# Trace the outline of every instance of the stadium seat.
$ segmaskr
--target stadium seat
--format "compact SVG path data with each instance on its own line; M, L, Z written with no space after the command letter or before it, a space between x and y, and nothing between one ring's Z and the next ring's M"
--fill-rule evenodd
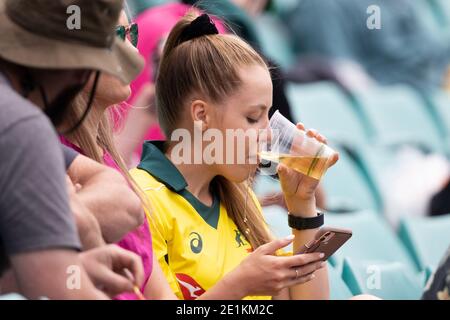
M446 35L447 20L447 16L441 9L438 3L434 0L418 0L414 2L416 12L420 13L420 17L425 26L432 32L436 34L440 34L442 36Z
M12 294L0 295L0 300L26 300L26 298L19 294L15 293L10 293Z
M338 162L331 168L330 168L322 179L322 185L325 191L327 206L327 210L336 212L355 211L366 209L372 209L377 211L381 210L381 201L377 198L376 194L365 175L354 159L352 159L346 151L335 147L339 153L340 157Z
M445 152L450 156L450 96L447 92L443 91L438 91L426 97L431 110L434 114L437 123L436 124L441 131L442 139L444 144Z
M430 4L431 5L435 7L436 9L435 11L444 17L448 28L450 27L450 2L447 0L427 0Z
M400 225L399 232L399 236L412 256L419 269L424 269L428 267L435 270L446 251L450 246L450 214L447 215L434 217L424 217L403 219Z
M287 218L287 213L286 209L276 205L271 205L273 206L268 206L263 208L263 214L269 229L275 237L280 238L285 237L293 233L288 225Z
M131 13L136 16L138 15L147 9L156 6L165 4L171 2L176 2L176 0L127 0Z
M365 116L365 119L370 119L370 123L365 124L373 129L372 136L372 141L380 145L387 146L395 146L401 144L410 144L418 146L429 151L440 152L444 152L444 147L439 136L439 132L436 127L422 97L417 94L414 90L406 86L400 85L385 87L379 87L374 89L353 93L355 100Z
M353 230L353 237L330 258L330 263L337 267L342 267L342 263L345 257L357 261L399 262L408 269L415 272L418 271L412 259L407 252L406 249L387 223L383 219L380 215L372 211L364 211L355 213L339 214L327 213L325 217L326 226L337 227Z
M299 2L298 0L273 0L273 7L274 7L276 12L282 15L284 13L288 12L294 8Z
M357 262L352 259L345 258L342 273L342 278L354 295L361 294L370 294L386 300L415 300L420 299L424 288L422 274L416 274L400 262L383 263L374 261L370 262Z
M396 152L395 148L391 148L373 145L358 145L357 147L348 150L351 154L352 159L357 163L358 167L362 169L362 174L365 178L371 189L375 198L378 202L379 207L383 208L379 212L383 212L385 201L384 197L386 192L385 188L388 181L386 177L397 163L396 160Z
M339 271L335 269L332 265L328 264L328 272L330 287L330 299L333 300L346 300L350 299L353 295L348 287L341 277Z
M290 43L289 34L277 16L269 14L264 14L254 19L255 27L262 50L266 56L272 59L283 68L287 68L293 65L295 61L295 55Z
M294 120L298 122L303 122L307 128L314 128L318 130L330 140L346 145L359 144L365 144L368 140L368 132L365 130L363 121L358 116L352 106L351 101L335 84L328 82L321 82L312 84L290 84L287 88L287 95L291 105L291 110Z
M276 193L281 192L281 189L279 181L266 175L258 175L255 180L254 184L253 185L253 189L254 193L258 196L264 196L264 195Z

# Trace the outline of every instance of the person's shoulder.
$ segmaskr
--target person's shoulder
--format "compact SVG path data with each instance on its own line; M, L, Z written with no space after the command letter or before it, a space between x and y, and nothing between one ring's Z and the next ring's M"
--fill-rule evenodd
M31 119L46 126L50 126L50 122L42 111L36 106L26 99L21 96L15 91L9 87L0 85L0 133L15 125L27 120Z
M149 173L146 171L140 168L134 168L129 171L129 172L132 177L139 187L144 191L149 191L161 188L164 184L160 182Z

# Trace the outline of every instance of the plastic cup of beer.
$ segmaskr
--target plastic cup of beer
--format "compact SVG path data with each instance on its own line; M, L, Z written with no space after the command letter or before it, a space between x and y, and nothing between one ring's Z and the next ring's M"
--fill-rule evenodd
M278 111L273 114L270 120L268 132L266 139L261 142L259 146L259 151L260 161L265 162L270 162L281 163L303 174L315 179L320 180L330 165L334 154L337 153L333 149L315 139L308 136L305 131L300 130L291 122Z

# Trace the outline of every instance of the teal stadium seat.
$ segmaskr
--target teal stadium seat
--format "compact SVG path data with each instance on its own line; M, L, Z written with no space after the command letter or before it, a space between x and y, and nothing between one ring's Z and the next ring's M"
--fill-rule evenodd
M276 205L271 206L263 207L263 214L266 222L270 230L275 237L280 238L286 237L292 233L290 227L288 226L287 213L286 209Z
M444 39L444 37L448 38L449 32L447 17L446 13L442 9L439 4L437 0L418 0L414 2L415 9L418 14L419 18L422 19L422 22L430 31Z
M296 122L303 122L307 128L313 128L318 130L323 134L331 141L347 145L364 144L368 143L368 133L365 128L363 122L353 108L351 100L335 84L328 82L322 82L311 84L290 84L287 88L287 95L291 106L291 110L293 117Z
M301 1L297 0L272 0L273 4L273 6L276 12L282 15L283 14L290 11L295 8L295 6Z
M342 278L348 286L351 291L354 295L363 294L370 294L386 300L418 300L422 295L424 284L423 278L421 274L417 274L413 272L406 266L399 262L382 263L368 262L357 262L351 259L346 258L344 262L342 273Z
M327 213L325 217L326 226L337 227L353 230L353 237L330 258L330 262L340 270L344 258L349 258L355 261L382 262L399 262L405 265L406 268L414 272L418 271L412 259L407 252L406 249L387 223L379 214L371 211L364 211L355 213L337 214Z
M171 2L178 2L175 0L127 0L127 3L131 12L135 17L147 9L156 6L165 4Z
M412 89L406 86L400 85L385 87L380 87L364 91L353 93L356 101L364 114L366 119L370 119L370 123L365 124L373 129L372 138L373 142L385 146L393 146L401 144L410 144L418 146L429 151L440 152L444 152L444 147L433 119L425 104L424 99Z
M377 211L381 210L381 203L364 173L355 160L351 158L346 151L335 148L339 153L340 157L338 162L331 168L326 173L321 182L326 196L327 210L340 212L347 211L359 211L365 209L372 209Z
M10 293L12 294L0 295L0 300L26 300L26 298L19 294L15 293Z
M450 214L434 217L407 218L401 221L399 232L399 236L412 256L417 266L420 270L428 268L435 270L446 251L450 246Z
M430 4L436 8L436 10L434 10L445 18L446 26L448 28L450 28L450 2L447 0L427 0Z
M450 156L450 97L449 93L441 90L427 97L428 102L432 112L433 112L438 126L441 131L442 138L444 145L444 150L446 154Z
M378 205L383 209L379 211L383 213L385 201L385 193L389 185L388 174L398 165L397 160L397 152L396 148L385 147L374 145L359 145L357 148L350 150L352 158L357 164L370 187L374 196L377 200Z
M330 287L330 299L333 300L346 300L350 299L353 295L347 285L343 280L338 270L337 270L330 264L328 264L328 271Z
M258 196L263 196L276 193L281 192L281 187L279 181L266 175L258 175L255 180L254 184L253 185L253 189L254 193Z
M295 63L295 55L292 47L291 46L291 40L289 37L289 33L276 15L266 14L254 18L255 28L262 50L266 56L272 59L283 68L285 69L291 66Z

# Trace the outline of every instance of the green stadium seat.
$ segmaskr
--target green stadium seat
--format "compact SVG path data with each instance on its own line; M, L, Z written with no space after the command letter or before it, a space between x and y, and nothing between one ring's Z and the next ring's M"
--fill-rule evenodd
M1 295L0 296L0 300L26 300L26 298L19 294L15 293L9 293L11 294Z
M258 196L264 196L264 195L276 193L281 192L281 187L279 181L266 175L258 175L255 180L253 187L253 189L254 193Z
M261 48L265 55L273 60L281 66L281 67L286 69L294 64L296 59L293 49L291 46L291 41L289 38L289 34L277 16L269 14L264 14L254 19L255 27L259 41L260 41Z
M366 119L370 119L370 123L365 123L373 130L372 138L375 143L385 146L395 146L401 144L411 144L416 145L429 151L444 152L444 147L441 141L438 130L429 111L426 106L424 99L409 87L401 85L393 85L395 86L381 87L359 92L354 92L354 97Z
M378 263L376 261L366 262L357 262L352 259L345 258L342 273L342 278L354 295L361 294L370 294L386 300L418 300L422 296L423 288L423 279L421 274L416 274L400 262Z
M147 9L156 6L165 4L171 2L178 2L175 0L127 0L127 3L131 12L135 17Z
M388 181L386 177L397 164L397 158L396 157L398 149L374 145L358 145L356 148L349 150L352 158L357 164L359 168L361 168L363 176L365 177L372 191L374 196L377 200L378 204L381 208L380 212L383 212L384 208L385 200L384 198L386 185Z
M335 269L332 265L328 264L328 272L330 287L330 299L333 300L346 300L350 299L353 295L348 287L341 277L339 271Z
M446 251L450 246L450 214L442 216L432 217L409 218L402 220L399 229L399 236L412 256L419 269L424 269L428 267L435 270Z
M296 122L303 122L307 128L314 128L318 130L327 137L330 141L334 141L345 145L364 144L368 143L368 133L365 128L363 122L353 108L351 100L335 84L328 82L320 82L312 84L290 84L287 88L287 95L291 105L291 110L293 117Z
M351 158L345 150L336 148L340 155L339 161L331 168L330 168L322 179L321 183L325 191L327 206L327 210L340 212L345 211L357 211L365 209L372 209L377 211L381 210L382 206L381 200L377 198L376 194L365 175L355 160Z
M276 12L282 15L283 14L287 12L289 12L301 1L299 0L272 0L273 4L273 6Z
M291 229L288 225L287 217L287 213L286 209L276 205L271 206L263 207L263 214L266 222L270 230L275 237L280 238L286 237L292 233Z
M435 7L435 11L439 14L445 18L445 20L447 28L449 28L450 26L450 2L447 0L427 0L430 4L431 5Z
M441 90L427 97L428 103L435 118L437 123L436 124L440 130L443 137L442 139L444 144L445 152L450 156L450 97L449 93Z
M425 26L432 32L436 34L440 34L442 36L446 36L447 18L445 13L441 9L435 0L418 0L414 2L415 9Z
M327 213L325 217L325 222L327 226L344 228L353 230L353 237L331 257L329 262L340 268L345 257L357 261L399 262L403 264L410 270L416 272L418 271L412 259L407 252L406 249L387 223L380 215L372 211L365 211L361 212L339 214Z

